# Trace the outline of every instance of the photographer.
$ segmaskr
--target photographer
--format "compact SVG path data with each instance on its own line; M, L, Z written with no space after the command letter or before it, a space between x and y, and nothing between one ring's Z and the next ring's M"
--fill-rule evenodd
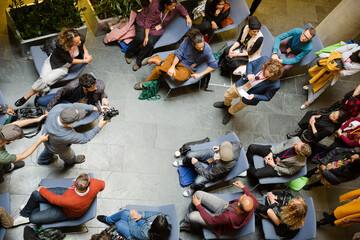
M44 164L48 164L57 159L55 154L59 154L59 157L65 162L65 166L70 166L81 163L85 161L85 155L76 155L71 147L71 144L83 144L89 141L106 125L108 121L101 118L97 126L94 128L84 133L77 133L72 126L74 122L78 121L86 116L87 113L93 111L99 111L97 107L90 105L79 103L74 103L72 104L57 104L49 113L45 123L44 132L49 133L49 141L44 144L45 148L38 158L38 164L42 165ZM107 105L102 107L102 109L108 109Z

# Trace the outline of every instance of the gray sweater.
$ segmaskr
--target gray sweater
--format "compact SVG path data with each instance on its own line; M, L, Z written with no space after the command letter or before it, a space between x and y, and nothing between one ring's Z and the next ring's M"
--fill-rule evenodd
M49 139L44 144L47 150L52 153L59 153L66 150L70 145L75 143L79 144L83 144L89 141L101 130L99 126L97 126L91 130L84 133L79 133L75 131L72 127L67 127L63 126L60 122L59 116L62 110L73 107L80 107L84 108L87 113L92 112L95 106L79 103L75 103L71 104L59 104L52 108L48 115L45 123L44 132L49 133Z

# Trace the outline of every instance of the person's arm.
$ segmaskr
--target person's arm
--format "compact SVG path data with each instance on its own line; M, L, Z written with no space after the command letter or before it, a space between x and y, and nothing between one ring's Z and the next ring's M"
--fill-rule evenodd
M74 88L71 88L70 83L68 84L57 91L55 95L48 104L46 108L47 111L49 112L55 105L59 104L61 100L65 100L69 99L69 98L73 93Z
M346 224L355 223L360 223L360 218L344 218L342 221Z
M334 50L334 52L344 53L345 52L350 51L357 47L359 45L355 44L346 44Z
M129 227L130 231L131 237L138 239L148 239L147 233L144 233L142 230L141 225L140 227L137 223L138 220L143 219L147 219L152 216L161 214L160 212L150 211L144 211L142 212L134 210L131 210L131 212L132 213L132 211L135 211L135 214L131 214L129 215L128 220Z
M254 205L253 209L256 209L259 205L259 203L255 197L251 192L251 191L247 189L247 187L243 184L241 180L237 180L232 184L243 190L244 194L245 194L253 199L253 207Z
M302 50L301 53L300 53L294 58L283 59L282 62L282 64L285 64L290 65L295 64L301 61L303 57L304 57L309 53L311 52L311 49L307 49L309 50Z
M214 21L213 20L213 17L210 10L211 10L210 7L211 0L207 0L205 6L205 12L204 10L205 15L205 19L209 21L210 22Z
M206 68L203 72L199 73L195 73L190 76L194 78L194 79L198 79L203 76L215 70L217 68L213 68L209 66L209 67Z
M270 101L279 89L280 88L274 88L267 90L265 94L259 95L261 94L252 94L254 95L254 99L261 101Z
M15 125L20 126L18 127L23 127L33 123L39 122L45 118L46 118L47 114L45 114L41 116L36 118L32 118L21 120L16 121L9 124L10 125L14 124Z
M145 35L143 43L144 48L147 44L149 39L149 35L150 29L149 28L145 28Z
M275 171L281 176L291 176L293 175L302 169L305 166L300 165L290 166L289 165L285 166L280 162L280 163L275 165L274 168ZM304 165L305 165L306 161L304 161Z
M41 195L41 196L48 200L51 204L56 205L62 207L73 207L73 203L72 203L71 199L67 199L65 198L61 195L57 195L53 193L45 187L41 186L40 186L35 190L38 191Z
M176 56L175 56L171 66L168 71L167 74L172 77L175 76L175 66L179 63L180 59Z
M334 157L340 154L355 154L355 150L351 148L341 147L337 147L329 152L326 156L322 158L322 163L326 165L327 164L330 162L332 162Z
M205 178L210 181L213 181L220 178L224 175L228 173L225 168L221 168L221 169L216 167L206 168L199 162L197 161L194 165L194 167L197 173Z
M273 52L273 53L277 53L278 52L281 41L296 34L296 30L294 29L293 29L289 31L277 36L274 41Z
M88 51L85 44L82 45L84 52L84 58L86 59L90 57L91 56Z
M351 140L346 136L344 135L346 134L341 134L340 137L345 144L350 147L359 147L360 145L360 141L358 140Z
M105 121L103 117L99 120L99 125L89 131L82 133L72 132L72 137L71 135L72 143L83 144L87 143L88 142L96 136L100 131L108 122L109 121Z
M263 43L263 39L264 39L263 37L259 37L256 41L252 47L247 53L246 55L250 56L254 54L262 45Z
M281 221L280 220L277 216L272 208L270 208L267 210L267 214L270 220L277 226L279 226Z
M328 170L329 169L324 169L322 172L322 176L330 183L333 185L339 184L343 182L344 182L344 180L333 174L332 171Z
M219 24L229 16L230 12L230 8L228 9L224 12L219 14L218 18L217 16L217 21Z
M15 162L22 160L26 158L32 154L39 145L43 142L47 141L48 139L48 134L46 134L44 133L30 148L26 149L23 153L19 154L16 154L16 158Z

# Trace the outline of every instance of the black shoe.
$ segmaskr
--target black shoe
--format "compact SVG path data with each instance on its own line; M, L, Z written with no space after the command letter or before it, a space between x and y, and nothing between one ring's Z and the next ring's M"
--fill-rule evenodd
M180 223L179 227L180 229L180 231L191 232L192 232L193 229L192 228L190 224L191 223L189 223L184 220L183 219Z
M222 108L226 109L230 107L228 106L227 106L223 103L225 102L216 102L212 105L216 108Z
M34 100L34 105L36 108L40 107L39 103L36 101L41 97L36 95L35 99Z
M312 189L312 185L310 183L309 185L305 185L303 188L303 190L304 190L308 191Z
M106 222L106 217L108 216L102 215L98 215L97 218L97 220L105 224L110 225L110 224Z
M76 158L75 164L79 164L85 162L85 156L83 155L77 155Z
M9 170L5 170L5 173L9 173L14 170L21 168L25 166L25 162L21 160L21 161L16 162L9 164L11 165Z
M224 117L222 121L222 124L225 125L229 122L233 115L228 112L226 112Z
M15 102L15 106L20 107L21 106L27 102L27 99L26 99L23 97L19 99Z
M299 128L298 129L293 132L294 133L289 133L285 136L287 136L287 139L289 139L293 137L294 137L298 136L299 138L302 132L302 130L303 129Z

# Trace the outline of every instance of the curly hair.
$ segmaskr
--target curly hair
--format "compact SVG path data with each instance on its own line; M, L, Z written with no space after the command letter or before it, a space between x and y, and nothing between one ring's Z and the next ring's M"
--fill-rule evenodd
M281 208L280 214L279 215L281 222L287 225L292 230L301 229L304 224L307 212L307 205L305 201L302 197L297 197L290 200L288 205ZM296 203L292 204L292 203L297 200L301 203Z
M79 79L79 83L82 87L89 88L93 86L95 83L96 85L96 79L93 75L86 73L82 75Z
M70 51L70 50L73 46L74 45L73 40L75 37L80 36L80 32L74 28L63 28L60 33L58 37L59 42L64 50L66 51Z
M273 76L268 79L274 81L275 81L281 77L284 71L283 66L279 61L274 59L271 59L264 63L262 70L263 68L263 70L267 69L271 74Z

